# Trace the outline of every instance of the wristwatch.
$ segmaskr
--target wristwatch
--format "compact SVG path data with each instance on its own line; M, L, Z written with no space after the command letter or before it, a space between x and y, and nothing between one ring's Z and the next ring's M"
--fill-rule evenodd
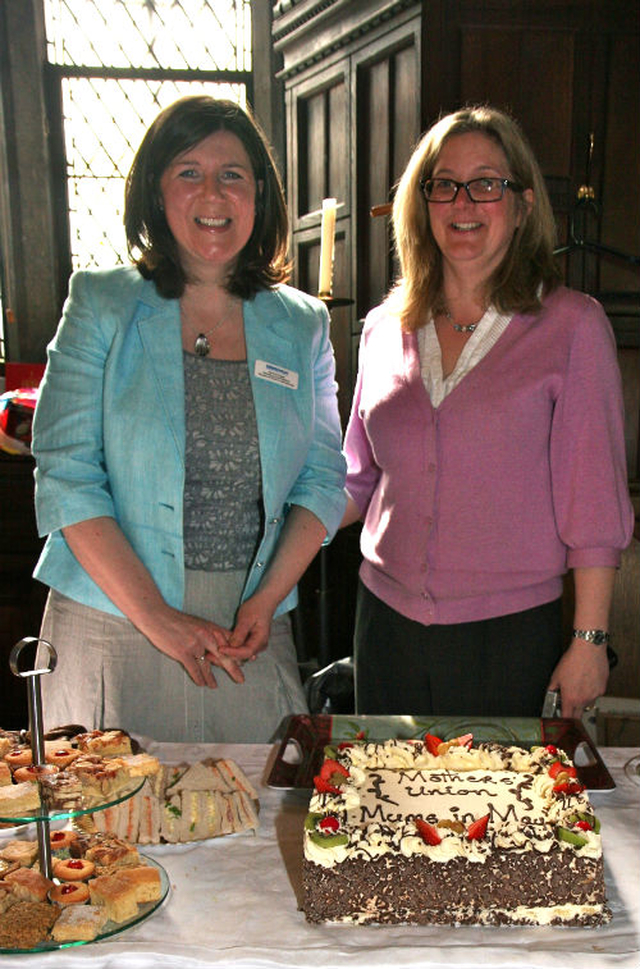
M580 629L573 629L572 634L573 638L581 639L598 646L608 646L610 641L610 637L609 633L603 630L597 629L584 630Z

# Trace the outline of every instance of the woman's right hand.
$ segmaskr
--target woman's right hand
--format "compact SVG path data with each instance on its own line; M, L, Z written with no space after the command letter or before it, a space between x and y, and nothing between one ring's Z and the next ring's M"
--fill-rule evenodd
M147 625L141 630L154 646L175 661L180 663L196 685L216 689L217 683L212 671L212 666L216 666L224 670L235 683L244 683L244 677L239 662L232 657L221 652L219 647L228 645L230 631L211 621L182 612L165 605L158 614L157 619Z
M221 667L235 683L245 682L238 660L220 653L220 647L228 642L230 631L212 622L183 612L168 605L164 600L152 577L129 543L116 521L110 517L102 516L76 523L63 529L64 537L73 553L87 573L132 623L159 650L182 665L196 685L215 688L217 684L211 669L212 665Z

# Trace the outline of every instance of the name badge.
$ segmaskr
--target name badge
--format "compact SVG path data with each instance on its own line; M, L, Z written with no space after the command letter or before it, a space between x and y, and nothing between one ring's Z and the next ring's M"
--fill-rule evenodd
M256 360L254 371L256 377L263 379L294 390L298 388L298 382L299 376L297 372L288 369L262 360Z

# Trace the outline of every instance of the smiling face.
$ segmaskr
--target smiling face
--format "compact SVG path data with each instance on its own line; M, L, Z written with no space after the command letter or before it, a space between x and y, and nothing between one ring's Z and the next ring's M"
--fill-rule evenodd
M500 202L476 203L471 201L465 189L461 187L452 203L428 203L430 225L435 240L442 254L444 272L464 269L482 282L499 266L508 249L514 233L523 218L522 199L528 207L532 200L532 191L527 189L520 197L507 188ZM449 178L461 182L484 176L512 178L504 152L497 142L483 133L469 132L452 136L444 144L430 177L435 178Z
M256 191L261 187L256 181L249 157L240 139L228 130L218 130L180 154L167 167L159 181L167 223L177 243L181 264L189 279L200 281L223 281L251 236L254 227Z

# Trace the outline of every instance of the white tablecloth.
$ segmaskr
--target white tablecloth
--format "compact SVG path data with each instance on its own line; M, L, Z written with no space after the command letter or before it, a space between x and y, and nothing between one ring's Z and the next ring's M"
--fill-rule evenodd
M600 751L617 785L612 792L592 793L591 800L602 822L608 895L613 914L612 923L600 928L519 928L309 925L297 907L303 822L308 798L301 793L271 790L263 784L275 749L260 745L201 745L192 747L165 744L148 747L169 764L209 756L231 757L243 768L259 790L262 820L258 834L215 839L189 846L155 846L144 850L164 866L172 888L162 907L143 924L101 943L48 953L1 957L2 969L90 969L203 969L252 969L314 967L325 969L369 969L375 967L420 967L456 969L624 969L640 968L640 876L640 788L624 774L624 764L637 750L617 747Z

